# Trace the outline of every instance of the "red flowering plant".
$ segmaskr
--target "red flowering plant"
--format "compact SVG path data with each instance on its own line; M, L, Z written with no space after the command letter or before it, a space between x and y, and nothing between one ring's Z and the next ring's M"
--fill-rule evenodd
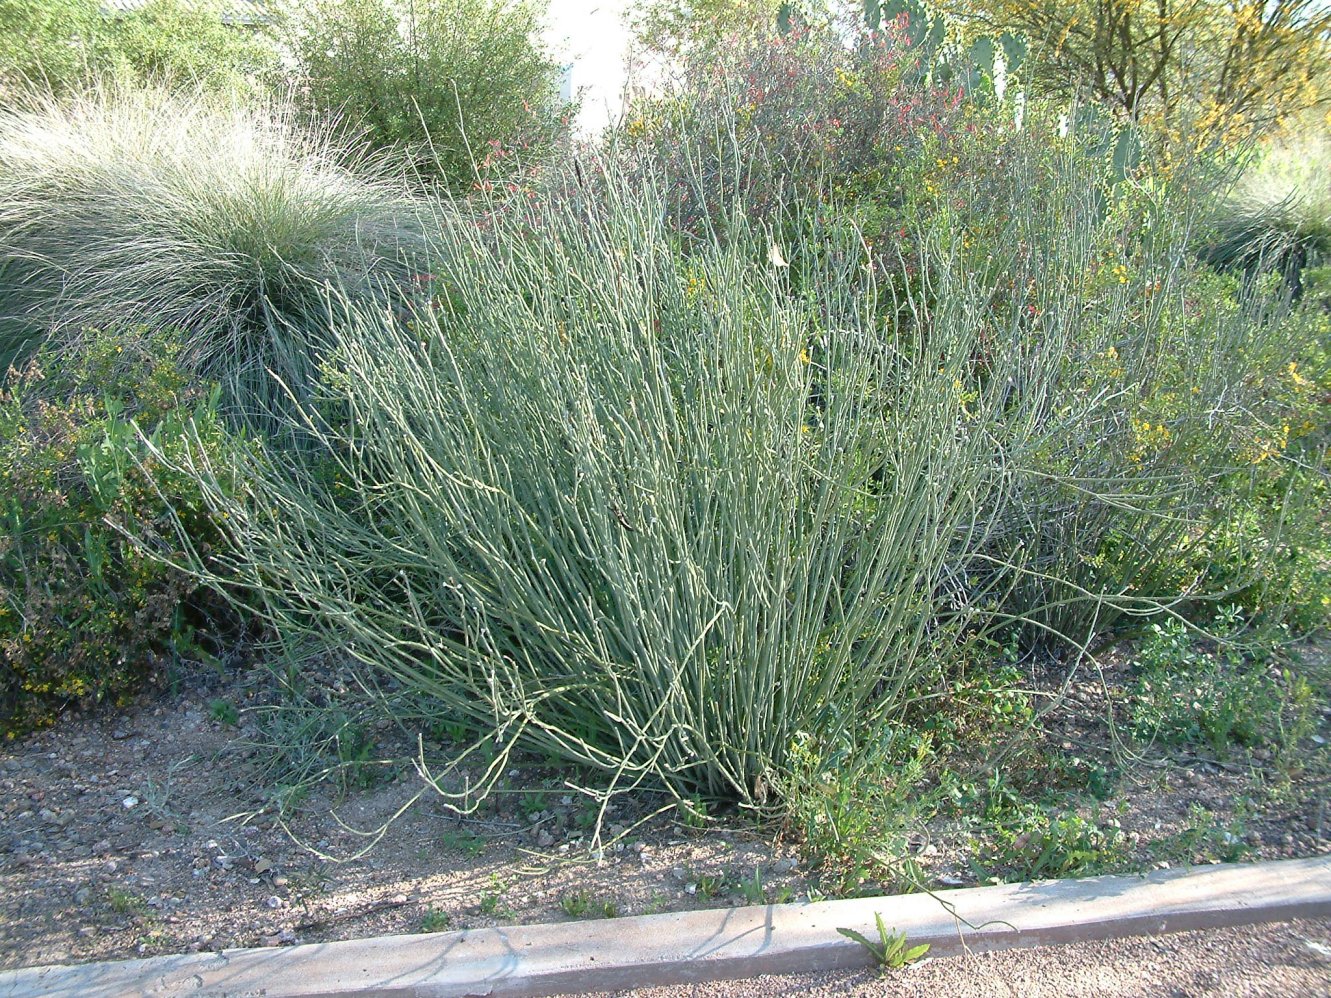
M913 44L905 15L879 30L863 29L850 40L831 29L803 26L772 35L736 36L705 59L686 64L679 86L669 95L634 102L620 127L621 137L648 162L671 177L675 226L682 235L696 238L724 224L727 215L741 208L749 217L771 222L788 215L795 206L818 206L867 188L894 187L903 167L955 130L965 113L964 92L956 85L934 81L924 65L931 53Z

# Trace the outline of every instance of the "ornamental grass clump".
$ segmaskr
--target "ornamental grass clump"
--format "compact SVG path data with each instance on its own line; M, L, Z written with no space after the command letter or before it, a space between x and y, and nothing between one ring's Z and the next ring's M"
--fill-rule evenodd
M63 101L33 94L0 111L0 304L5 310L0 360L17 358L50 329L59 337L76 337L79 330L129 323L181 330L186 338L180 360L192 373L222 382L231 406L261 413L274 399L272 371L299 393L311 370L309 331L325 324L325 288L331 283L358 299L379 297L377 286L407 276L404 254L418 241L410 207L385 165L364 161L354 170L343 167L344 152L320 136L301 131L283 106L249 107L201 94L180 95L149 88L109 87Z
M244 495L210 487L217 472L201 457L192 470L229 527L228 577L295 650L334 648L423 696L436 720L466 723L495 754L478 790L503 773L509 748L533 748L598 772L601 791L650 784L682 795L716 795L754 805L773 804L796 737L826 741L892 716L917 695L917 678L964 618L949 560L970 530L990 476L989 399L967 402L955 391L979 345L953 304L936 305L936 334L923 339L884 328L872 273L853 263L853 244L826 259L852 262L806 273L807 297L790 297L780 249L763 230L732 222L733 239L684 260L666 227L664 191L619 177L612 164L602 179L603 199L572 205L563 198L492 216L484 233L460 211L440 215L432 304L403 328L389 312L345 304L336 314L318 399L298 412L326 457L315 469L282 457L259 466Z
M1331 141L1323 128L1311 127L1274 141L1258 155L1219 207L1214 241L1204 252L1217 265L1251 271L1273 270L1280 273L1298 292L1304 268L1331 261Z

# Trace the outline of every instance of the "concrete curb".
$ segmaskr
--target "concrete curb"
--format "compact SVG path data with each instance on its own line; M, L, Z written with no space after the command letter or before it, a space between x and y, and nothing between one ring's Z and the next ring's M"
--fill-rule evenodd
M590 922L510 927L157 958L66 967L47 966L0 973L0 997L87 998L106 996L188 996L215 998L351 995L414 998L455 998L459 996L538 996L864 966L871 962L865 949L836 932L846 926L876 939L875 913L914 944L928 942L935 956L980 951L1331 915L1331 856L1308 859L1163 871L1144 876L1113 876L818 903L688 912Z

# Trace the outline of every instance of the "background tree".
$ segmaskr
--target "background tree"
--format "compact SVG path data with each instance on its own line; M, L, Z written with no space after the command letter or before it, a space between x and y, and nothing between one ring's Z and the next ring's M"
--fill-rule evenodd
M0 0L0 93L32 83L58 95L79 89L94 81L127 80L166 82L205 87L255 89L265 84L276 70L277 58L260 18L245 24L220 0L151 0L128 12L113 10L98 0Z
M829 18L833 8L845 6L844 2L831 3L826 0L646 0L629 13L629 23L636 40L644 50L677 61L689 53L714 48L728 37L770 33L778 27L804 20L822 21Z
M1322 102L1328 97L1321 84L1328 55L1331 9L1315 0L951 0L947 10L970 30L1013 31L1025 36L1032 52L1026 68L1027 84L1039 93L1058 96L1084 91L1136 121L1156 120L1177 128L1186 121L1204 137L1230 139L1269 127L1282 118Z
M559 115L553 61L534 41L542 8L530 0L316 0L291 6L284 30L297 64L298 95L312 115L336 115L374 147L404 149L423 173L439 176L452 186L469 187L477 178L476 163L512 144L549 138Z

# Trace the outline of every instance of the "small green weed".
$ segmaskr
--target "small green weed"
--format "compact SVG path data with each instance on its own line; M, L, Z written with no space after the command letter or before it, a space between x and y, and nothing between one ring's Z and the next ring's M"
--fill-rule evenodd
M905 887L913 876L904 863L906 826L919 802L912 790L925 776L925 762L932 757L932 738L907 729L896 729L883 734L876 745L866 748L844 739L832 746L819 746L811 736L800 734L791 745L790 779L784 789L793 828L801 838L804 856L818 869L822 888L834 896L855 895L869 879Z
M146 916L149 910L145 900L141 897L118 886L110 886L107 891L107 900L112 910L118 914L140 917Z
M760 870L755 865L752 880L741 880L736 887L749 905L758 905L766 902L766 890L762 882Z
M459 852L470 858L474 858L484 852L487 846L486 838L465 830L447 830L440 835L440 845L446 849Z
M1103 825L1072 812L1059 813L1024 802L995 820L977 851L976 872L983 879L1003 878L1021 880L1094 875L1121 865L1126 860L1127 838L1115 819L1111 819Z
M696 796L680 799L677 806L680 821L688 828L704 828L708 822L707 805L700 797Z
M903 967L925 955L930 948L930 943L908 946L904 933L888 930L881 914L875 913L875 919L879 940L875 942L857 931L849 928L837 928L838 933L860 944L871 954L882 972Z
M212 721L233 728L239 721L239 714L237 708L230 702L222 698L212 699L209 705L209 716Z
M1204 863L1216 860L1223 862L1237 862L1248 856L1251 850L1245 839L1243 808L1230 822L1221 823L1215 814L1195 802L1189 810L1188 823L1182 830L1152 844L1151 852L1156 858L1178 864Z
M724 874L704 875L697 876L696 883L696 896L704 900L709 900L724 892L727 886L727 882Z
M508 885L495 874L490 877L490 889L482 893L478 905L478 910L483 915L503 921L510 920L515 917L515 913L504 901L504 896Z
M432 933L446 930L451 923L451 918L448 913L431 907L426 910L420 921L420 933Z
M595 917L608 918L618 917L618 907L616 903L607 899L597 899L589 891L580 890L560 898L560 906L566 915L573 918Z
M1139 740L1157 740L1168 745L1203 745L1218 753L1226 752L1231 745L1277 744L1286 740L1286 699L1265 662L1251 660L1230 643L1208 648L1195 639L1183 623L1175 620L1153 625L1138 651L1137 676L1129 691L1129 715L1132 732ZM1236 634L1241 623L1236 608L1229 608L1219 614L1211 627L1222 636ZM1308 690L1291 676L1290 705L1298 714L1298 704L1309 700Z

